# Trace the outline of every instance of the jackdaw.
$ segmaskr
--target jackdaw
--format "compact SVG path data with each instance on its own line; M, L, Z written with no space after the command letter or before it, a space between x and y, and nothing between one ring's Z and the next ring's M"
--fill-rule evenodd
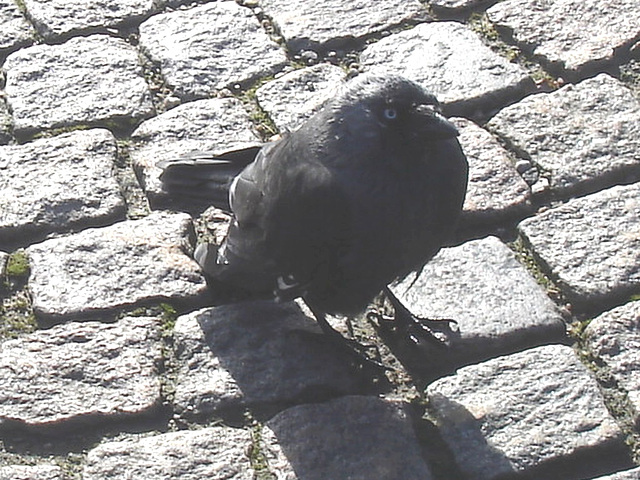
M310 308L325 333L343 339L327 322L326 314L352 315L363 311L376 295L384 291L394 308L396 321L415 338L415 332L431 333L426 320L414 317L390 291L389 284L419 270L436 254L451 235L462 208L467 185L468 163L457 139L458 131L442 114L437 99L414 82L398 76L363 74L348 82L342 92L296 130L258 148L222 155L203 152L160 163L165 188L219 201L219 183L230 179L232 171L240 172L230 181L229 204L233 217L226 239L218 249L206 245L197 250L196 258L212 278L247 289L272 292L278 300L288 300L301 297ZM241 160L248 152L251 162Z

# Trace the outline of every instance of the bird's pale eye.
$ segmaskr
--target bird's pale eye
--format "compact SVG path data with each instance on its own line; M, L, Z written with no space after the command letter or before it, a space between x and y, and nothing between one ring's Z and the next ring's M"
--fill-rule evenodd
M386 108L383 112L385 119L390 120L394 120L396 119L398 114L397 113L396 109L389 107L390 108Z

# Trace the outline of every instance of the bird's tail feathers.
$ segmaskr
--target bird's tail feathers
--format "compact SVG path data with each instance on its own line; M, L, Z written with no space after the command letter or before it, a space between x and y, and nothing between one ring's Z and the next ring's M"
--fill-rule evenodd
M160 178L164 189L175 203L182 201L186 204L194 202L209 206L214 206L227 210L229 209L228 197L230 184L235 176L254 160L261 147L260 143L238 149L218 152L193 152L180 157L160 161L156 164L162 171Z

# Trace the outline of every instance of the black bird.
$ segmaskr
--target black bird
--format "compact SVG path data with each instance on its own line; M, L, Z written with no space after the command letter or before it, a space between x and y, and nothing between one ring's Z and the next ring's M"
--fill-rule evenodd
M467 186L468 163L457 139L458 131L442 114L437 99L414 82L398 76L363 74L349 82L344 90L297 130L283 135L279 140L240 153L257 153L254 160L246 166L232 156L201 153L158 164L164 170L161 177L166 189L214 198L219 189L218 179L228 179L233 168L244 167L230 184L229 203L233 218L227 237L219 249L201 248L197 257L207 273L218 280L251 290L272 291L277 299L286 300L301 297L313 312L324 332L342 338L326 321L326 314L353 314L363 311L377 294L384 291L394 307L396 321L402 322L406 331L429 331L423 320L412 316L388 288L389 284L421 269L439 250L451 234L461 211Z

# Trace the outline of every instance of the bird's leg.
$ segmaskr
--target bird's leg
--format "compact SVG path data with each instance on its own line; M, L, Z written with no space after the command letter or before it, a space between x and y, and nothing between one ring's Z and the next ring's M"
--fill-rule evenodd
M394 312L393 322L395 322L397 331L402 331L413 343L418 344L421 339L425 339L441 347L445 347L449 345L448 341L435 334L436 331L442 328L431 328L436 326L440 327L444 321L449 326L452 324L457 324L457 321L450 319L432 319L419 317L413 314L395 295L387 286L383 291L393 306ZM388 319L379 314L373 314L378 319L386 320Z
M373 367L377 370L386 370L389 369L378 360L373 359L366 355L366 351L369 347L360 343L353 339L346 338L332 327L327 320L325 313L317 310L309 306L319 325L323 332L331 341L335 345L343 351L350 355L362 368L369 367Z

